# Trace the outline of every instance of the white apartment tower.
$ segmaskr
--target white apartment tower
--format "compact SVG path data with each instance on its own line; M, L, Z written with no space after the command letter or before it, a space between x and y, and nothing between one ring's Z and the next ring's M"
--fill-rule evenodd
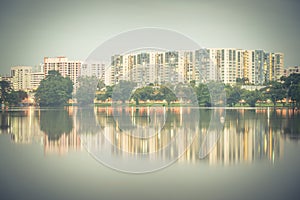
M83 76L87 76L91 77L93 76L98 78L99 79L104 80L105 76L106 65L104 63L96 62L89 61L89 62L82 63L80 71L80 75Z
M81 61L69 61L67 57L62 56L60 57L52 57L54 58L46 57L44 59L44 75L47 76L49 71L52 70L60 71L58 72L64 77L69 77L72 81L75 86L77 83L77 78L80 76L81 72Z
M13 89L17 91L20 90L28 91L31 90L31 77L32 67L30 66L16 66L11 68L11 80Z

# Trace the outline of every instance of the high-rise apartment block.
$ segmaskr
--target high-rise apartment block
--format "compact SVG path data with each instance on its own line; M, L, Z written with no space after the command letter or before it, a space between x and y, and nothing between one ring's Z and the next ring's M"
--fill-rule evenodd
M197 50L159 51L149 50L132 52L120 55L112 55L110 64L98 61L92 62L70 61L65 57L45 57L43 65L38 66L39 70L35 70L29 66L16 66L11 68L11 74L10 81L14 90L23 90L28 91L37 89L41 80L45 78L50 70L57 70L62 76L70 78L76 89L78 76L94 76L102 80L107 85L112 85L117 84L122 80L126 80L135 82L140 86L149 84L184 83L189 83L194 80L197 84L212 81L220 81L226 84L235 84L239 78L253 85L261 85L271 81L280 80L281 76L299 72L299 66L289 68L284 71L284 55L281 53L269 53L262 50L248 50L232 48L207 48Z
M238 78L246 80L251 84L260 85L272 81L279 80L282 75L283 77L284 62L282 53L268 53L261 50L247 50L232 48L210 48L193 51L177 51L155 52L142 52L119 55L113 55L111 59L112 63L109 70L105 71L106 83L110 85L117 84L121 80L128 80L136 82L140 85L152 83L154 84L173 83L187 83L193 80L197 82L220 81L226 84L235 84Z
M27 91L31 90L31 77L32 67L30 66L16 66L11 68L11 77L12 86L14 90L22 90Z
M44 72L32 72L31 75L31 89L34 90L38 89L39 86L41 81L45 78Z
M77 83L77 78L80 76L81 72L80 73L81 65L81 61L69 61L67 57L61 56L63 57L52 57L54 58L46 57L44 59L44 75L47 76L49 71L52 70L60 71L58 72L64 77L69 77L72 81L75 86Z
M104 63L96 62L85 62L83 63L82 63L80 71L82 73L79 75L84 76L93 76L99 78L97 79L101 79L105 78L106 69L106 65Z
M11 77L10 81L13 89L17 91L19 90L28 91L36 90L38 87L40 83L40 82L44 77L44 73L42 72L33 72L33 68L30 66L16 66L11 68Z
M295 73L296 74L300 74L300 66L292 66L290 67L286 67L288 68L284 69L284 76L290 76L290 75Z

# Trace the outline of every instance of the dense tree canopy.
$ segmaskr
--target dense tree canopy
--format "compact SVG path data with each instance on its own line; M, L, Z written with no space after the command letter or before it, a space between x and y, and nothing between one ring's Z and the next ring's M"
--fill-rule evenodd
M283 76L282 81L284 81L283 85L286 90L287 90L288 96L293 101L293 105L296 104L298 108L299 106L300 108L300 95L299 90L300 78L300 74L292 74L288 77L284 77Z
M60 106L65 105L68 101L68 100L72 98L73 84L69 77L64 78L56 71L49 71L49 75L44 79L41 81L40 85L37 90L35 96L36 102L41 106Z
M244 90L243 97L243 98L248 105L252 107L255 107L258 100L260 100L262 98L261 94L262 94L261 92L257 90L251 91L246 90L245 92Z
M18 91L12 91L8 94L7 99L8 104L11 105L15 105L15 106L21 103L24 99L28 97L27 93L25 91L21 91L22 90Z
M130 88L131 92L135 85L132 83L122 82L124 85L106 86L104 92L98 95L96 99L104 101L112 97L113 92L115 96L115 100L128 100L132 97L138 106L140 99L141 101L152 100L166 100L169 104L173 101L180 100L193 102L197 101L200 106L214 106L223 105L224 101L229 106L236 106L237 104L254 107L256 106L258 102L265 103L272 101L275 107L279 101L280 102L284 103L286 98L290 99L296 106L300 107L300 74L292 74L291 76L282 78L280 82L276 81L269 82L265 87L259 90L250 91L242 88L242 84L248 80L246 79L239 79L239 82L235 85L225 85L219 82L200 83L197 86L195 81L191 81L188 87L184 84L180 83L176 85L154 85L153 84L140 88L136 89L130 98L123 95L127 91L123 88Z
M27 93L26 92L21 90L17 91L13 90L9 82L5 81L0 81L0 104L6 104L16 106L18 106L22 101L23 100L28 97Z
M9 82L5 81L0 81L0 103L4 103L3 104L7 102L7 98L9 94L12 90L12 89Z
M197 86L199 87L195 87L196 94L197 96L198 104L201 106L211 106L211 98L209 89L207 85L205 84L201 84L201 83Z
M92 104L94 103L95 95L96 89L97 91L98 79L95 77L80 77L78 80L79 84L79 88L77 89L76 94L75 96L79 105L87 105Z
M112 97L113 101L117 102L118 101L122 101L122 103L126 103L124 102L131 99L130 98L132 94L132 92L136 86L136 83L128 81L124 81L122 80L121 82L116 85L115 86L112 92Z
M225 88L226 94L226 100L227 104L231 107L236 105L236 104L242 100L242 94L246 92L239 86L238 85L234 86L227 85Z
M285 97L286 99L286 93L287 93L282 83L273 81L269 83L271 84L270 85L263 89L264 93L264 98L266 99L270 99L273 103L275 107L278 101L282 101Z

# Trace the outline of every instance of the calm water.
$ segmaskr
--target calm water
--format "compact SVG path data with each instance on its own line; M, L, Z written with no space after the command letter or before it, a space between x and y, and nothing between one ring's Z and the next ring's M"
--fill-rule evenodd
M1 199L300 199L299 187L300 179L300 112L284 109L228 109L224 110L181 108L141 108L137 110L133 108L119 109L108 108L82 109L70 107L63 109L40 109L30 108L1 111L0 116L0 191Z

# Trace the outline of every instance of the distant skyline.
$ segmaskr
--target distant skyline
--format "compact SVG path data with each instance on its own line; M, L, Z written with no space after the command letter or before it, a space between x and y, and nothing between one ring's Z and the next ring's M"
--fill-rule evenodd
M87 1L73 0L50 1L46 0L11 0L9 1L1 1L0 12L0 74L9 74L11 66L22 65L36 66L43 61L44 56L65 56L71 59L85 60L88 55L104 41L122 32L144 27L153 27L164 28L177 31L193 39L202 47L214 48L216 47L225 48L260 49L270 52L282 52L285 56L285 66L300 65L299 53L300 49L300 25L298 8L300 7L300 2L296 0L255 0L251 1L241 0L189 0L185 1L173 0L153 0L149 1L127 0L108 1L98 0Z

